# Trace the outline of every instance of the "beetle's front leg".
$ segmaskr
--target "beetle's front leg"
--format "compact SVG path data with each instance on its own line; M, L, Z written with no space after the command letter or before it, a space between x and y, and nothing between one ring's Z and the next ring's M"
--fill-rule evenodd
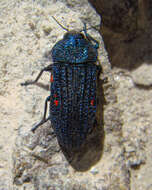
M95 43L94 48L98 49L99 47L99 42L96 40L91 36L87 33L86 24L85 22L84 24L84 29L83 30L87 39L90 41L93 41Z
M35 84L37 81L38 83L38 81L42 75L44 71L51 71L52 69L52 65L50 65L42 69L34 81L27 81L23 83L21 83L21 86L25 86Z
M50 119L50 117L49 115L46 119L47 107L47 105L50 100L50 96L48 96L45 101L44 112L42 120L31 129L33 133L39 126L40 126L46 122Z

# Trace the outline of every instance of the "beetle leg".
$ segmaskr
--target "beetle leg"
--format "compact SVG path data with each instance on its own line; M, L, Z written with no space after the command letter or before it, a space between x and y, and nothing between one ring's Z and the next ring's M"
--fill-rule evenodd
M44 71L51 71L52 69L52 65L50 65L42 69L34 81L26 81L25 83L21 83L21 86L25 86L34 84L39 80L42 75Z
M33 133L39 126L40 126L46 122L50 119L50 116L47 117L49 118L46 118L47 108L48 101L50 101L50 96L48 96L45 101L44 112L42 120L31 129Z
M86 24L85 22L84 24L84 29L83 30L86 37L89 41L91 41L95 42L95 44L94 48L98 49L99 47L99 42L92 37L87 33Z

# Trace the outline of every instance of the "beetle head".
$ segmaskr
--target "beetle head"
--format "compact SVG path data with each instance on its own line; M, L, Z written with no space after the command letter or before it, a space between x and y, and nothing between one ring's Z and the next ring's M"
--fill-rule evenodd
M66 39L73 39L71 38L76 39L84 39L85 37L82 33L75 31L70 31L66 33L65 33L63 38Z

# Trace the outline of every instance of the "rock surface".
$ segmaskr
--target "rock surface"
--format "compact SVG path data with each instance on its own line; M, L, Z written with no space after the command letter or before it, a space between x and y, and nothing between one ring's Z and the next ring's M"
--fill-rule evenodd
M111 70L109 61L104 46L102 38L96 30L92 28L87 32L100 42L99 57L103 70L100 79L107 77L107 82L103 84L99 80L98 91L100 97L97 115L99 124L88 138L85 144L78 152L72 151L66 152L59 147L57 140L49 122L46 123L33 134L30 130L33 124L39 121L43 113L44 100L49 95L49 74L44 74L40 82L36 85L21 88L20 83L30 79L34 79L42 68L51 63L47 56L52 47L57 41L61 39L65 31L55 23L51 16L55 16L65 27L72 29L81 29L83 26L82 22L87 21L88 27L100 24L100 18L92 7L86 0L80 1L71 0L51 1L44 0L38 1L12 1L4 0L0 2L0 13L1 11L0 24L1 29L0 36L0 89L1 115L0 154L0 190L86 190L152 190L152 181L151 177L152 169L152 156L151 147L152 143L151 122L152 118L151 103L151 43L151 35L150 20L151 16L149 12L150 5L148 1L129 1L129 5L124 3L128 1L94 1L98 12L103 14L102 19L103 24L102 31L106 47L110 56L113 70ZM139 20L138 27L134 27L137 20ZM118 9L111 9L116 6ZM128 5L128 11L125 10Z

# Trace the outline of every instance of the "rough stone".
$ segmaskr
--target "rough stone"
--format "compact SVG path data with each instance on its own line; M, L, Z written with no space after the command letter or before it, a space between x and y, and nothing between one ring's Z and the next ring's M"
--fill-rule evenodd
M152 184L151 176L152 170L152 153L151 120L152 116L151 105L151 65L152 61L151 52L152 48L151 21L152 16L150 0L138 0L126 1L122 0L106 1L101 0L95 1L90 1L97 9L98 13L102 14L102 26L101 28L103 39L99 34L96 29L100 22L100 18L90 4L85 0L81 1L71 0L49 1L45 0L37 1L30 0L20 1L1 0L0 5L0 11L1 15L0 22L0 101L1 105L0 120L1 129L0 140L0 190L8 189L19 190L98 190L151 190ZM32 79L36 77L40 69L49 64L51 61L49 54L52 47L58 40L60 40L65 32L51 17L52 15L56 17L61 24L70 29L82 29L84 21L88 23L88 28L93 27L87 32L100 42L99 59L103 69L100 79L107 77L107 82L103 84L99 81L99 91L100 97L97 115L99 126L89 135L85 146L78 152L64 152L58 144L57 140L49 122L44 125L33 134L29 131L35 123L38 122L42 116L45 97L49 95L49 74L45 74L38 85L26 87L21 87L20 83L28 79ZM108 59L108 54L113 69L112 70ZM103 40L108 53L105 51Z
M102 64L103 72L100 79L107 77L107 83L102 85L99 81L99 88L98 92L101 98L97 112L98 120L100 124L98 128L91 134L83 147L77 152L65 152L59 146L49 122L45 124L33 134L30 131L32 124L40 119L43 111L44 98L49 94L48 87L41 84L38 86L20 87L18 96L22 103L22 113L20 114L18 135L13 154L13 175L14 189L23 189L23 187L27 189L49 189L83 190L96 189L96 183L100 183L101 187L105 187L109 188L113 183L119 189L129 189L129 180L123 156L123 148L120 144L120 139L122 123L119 109L116 103L116 97L114 91L115 87L107 54L104 48L103 40L97 31L93 28L88 31L92 36L100 42L99 59ZM55 16L65 27L72 29L81 29L83 26L83 21L87 21L88 27L99 25L100 18L86 0L80 2L76 1L69 1L43 2L33 2L33 11L30 4L25 2L14 8L17 13L24 13L24 17L17 17L16 20L21 19L23 24L17 25L16 30L21 33L16 33L18 41L22 39L19 50L21 52L27 53L26 63L23 53L23 60L19 60L23 65L20 72L25 74L19 78L18 83L34 77L44 65L49 64L47 57L52 46L62 37L64 32L51 17L51 15ZM97 171L95 175L90 175L90 168L96 164ZM48 84L47 74L41 79L41 83ZM104 152L104 147L110 147L109 151ZM24 34L24 38L20 37Z

